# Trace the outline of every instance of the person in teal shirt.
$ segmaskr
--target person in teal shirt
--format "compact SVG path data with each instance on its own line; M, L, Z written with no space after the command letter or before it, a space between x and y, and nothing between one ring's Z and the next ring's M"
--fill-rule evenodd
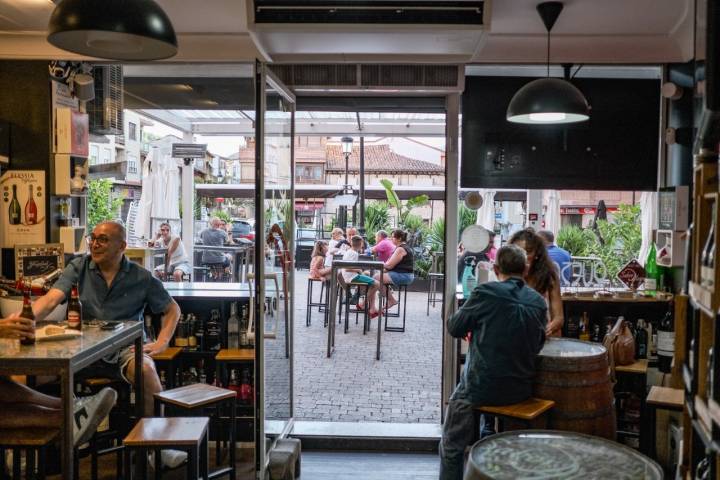
M476 436L473 408L479 405L507 405L517 403L531 397L536 365L536 357L544 344L547 319L547 306L542 296L525 284L523 277L527 261L525 251L514 245L507 245L498 250L494 270L499 281L486 283L476 287L465 303L448 321L448 332L454 337L460 338L472 333L464 370L459 383L450 398L446 414L440 446L441 467L440 480L461 480L463 475L463 463L464 451Z

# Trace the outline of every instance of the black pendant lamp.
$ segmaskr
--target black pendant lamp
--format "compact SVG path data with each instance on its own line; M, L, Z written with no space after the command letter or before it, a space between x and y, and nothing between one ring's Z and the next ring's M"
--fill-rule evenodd
M174 29L168 17L159 5L152 0L62 0L55 8L51 16L48 27L48 41L58 48L83 55L107 59L127 61L143 61L164 59L174 56L177 52L177 41Z
M549 77L550 51L550 32L563 8L563 3L552 1L537 4L537 10L547 30L547 78L538 79L530 82L518 90L509 103L506 115L506 119L511 122L529 124L557 124L581 122L589 119L590 108L586 99L579 89L566 80Z

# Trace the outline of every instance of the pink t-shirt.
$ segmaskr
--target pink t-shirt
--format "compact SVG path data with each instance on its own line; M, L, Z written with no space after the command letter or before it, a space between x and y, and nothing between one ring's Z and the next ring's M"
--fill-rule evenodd
M382 240L372 249L374 253L376 253L378 260L385 262L390 258L395 249L395 246L389 238L386 238Z

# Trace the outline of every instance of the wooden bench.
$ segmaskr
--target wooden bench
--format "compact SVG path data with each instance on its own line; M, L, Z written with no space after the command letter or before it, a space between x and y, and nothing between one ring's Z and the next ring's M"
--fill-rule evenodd
M503 422L508 419L521 424L526 428L547 428L547 416L544 414L554 407L556 401L535 398L531 398L522 402L510 405L496 406L477 406L474 408L476 415L475 423L477 427L475 431L479 431L480 414L485 414L498 416L499 424L498 432L503 430Z
M209 419L205 417L184 417L162 418L151 417L141 419L123 441L125 448L125 470L127 480L132 480L133 472L138 472L142 478L147 478L147 454L150 450L155 452L155 474L157 479L161 478L162 465L160 449L171 449L182 450L188 452L187 478L208 478L208 439L207 435ZM131 456L135 452L139 453L139 459L133 469Z
M45 470L46 464L46 449L59 435L59 428L21 428L17 429L0 429L0 477L5 478L6 460L5 462L5 450L13 450L12 478L21 479L21 452L25 450L26 468L26 478L44 479L46 474Z
M197 383L168 390L155 394L155 414L160 415L161 405L171 406L176 409L181 409L186 413L209 407L215 407L215 413L211 417L215 426L222 430L226 428L227 422L223 420L221 406L225 403L230 412L227 442L229 453L227 467L211 472L206 478L211 479L229 474L230 479L234 480L236 475L235 465L236 437L236 405L235 400L237 395L235 391L202 383ZM216 441L216 464L220 464L220 441Z

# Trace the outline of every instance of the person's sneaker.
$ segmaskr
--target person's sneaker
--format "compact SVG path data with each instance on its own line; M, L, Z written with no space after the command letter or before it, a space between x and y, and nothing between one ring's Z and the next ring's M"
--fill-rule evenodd
M187 452L182 451L178 450L172 450L169 449L161 451L161 461L164 468L169 469L173 469L179 467L187 461L188 456Z
M117 393L112 388L106 387L95 395L86 397L82 397L76 400L74 410L74 445L80 445L86 443L93 434L104 417L108 415L115 403L117 398Z

